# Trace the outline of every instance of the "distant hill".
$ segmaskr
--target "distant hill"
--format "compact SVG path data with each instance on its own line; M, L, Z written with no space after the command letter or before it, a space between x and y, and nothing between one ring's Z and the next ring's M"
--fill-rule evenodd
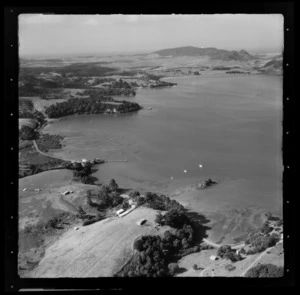
M160 50L152 53L162 56L172 56L176 57L181 56L207 56L215 60L221 60L228 61L232 60L237 61L246 61L255 59L255 57L251 55L246 51L245 50L237 51L231 51L220 49L219 49L212 47L205 48L201 48L190 46L185 46L187 47L182 47Z
M275 58L273 59L265 64L265 65L260 68L260 71L266 74L282 74L282 66L283 62L282 58Z
M274 59L266 63L263 67L263 68L272 67L276 69L282 69L282 59Z

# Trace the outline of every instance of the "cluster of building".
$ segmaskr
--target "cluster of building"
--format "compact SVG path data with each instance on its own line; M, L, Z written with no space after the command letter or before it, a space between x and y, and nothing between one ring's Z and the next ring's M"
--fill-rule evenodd
M121 113L115 108L111 109L105 109L107 110L103 113L107 114L112 113L117 114Z
M80 161L71 161L71 166L73 165L77 165L79 164L84 167L85 166L89 164L91 164L91 165L104 163L104 160L98 159L100 158L96 158L92 160L83 159Z

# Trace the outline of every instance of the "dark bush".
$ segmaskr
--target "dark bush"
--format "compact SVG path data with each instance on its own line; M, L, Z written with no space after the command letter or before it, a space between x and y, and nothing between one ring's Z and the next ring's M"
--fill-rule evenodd
M141 206L141 205L145 204L145 198L141 196L137 198L137 206Z
M188 219L187 215L182 212L176 210L172 210L170 211L169 211L164 215L163 220L164 224L176 228L182 228L184 224L189 224L190 222L189 217Z
M131 191L129 194L130 197L134 200L141 195L140 194L138 191Z
M240 254L236 254L236 251L233 249L228 245L222 245L218 250L217 255L224 259L228 259L234 262L238 261L242 259L242 256Z
M255 278L262 277L283 277L284 274L283 267L279 267L271 264L261 264L252 268L246 273L246 277L257 277Z
M161 213L159 213L156 215L155 222L156 223L160 225L163 225L163 217Z
M225 267L226 270L228 271L232 271L236 269L236 267L230 264L227 264Z
M97 215L91 218L84 220L83 224L81 225L86 226L92 224L101 220L105 218L104 217L101 213L97 213Z
M114 179L111 179L108 186L111 193L112 192L116 192L118 189L118 185Z
M35 129L33 129L28 126L24 125L20 128L19 133L19 138L22 140L33 140L37 137L37 133L33 130Z
M143 242L139 239L135 241L134 244L134 249L135 249L141 252L143 249Z
M130 208L130 207L129 203L127 199L124 199L122 203L122 209L125 211Z
M169 272L171 276L174 276L178 270L179 268L178 264L176 263L170 263L168 266Z
M266 234L270 233L273 229L274 228L270 227L266 222L261 228L260 231L261 233Z

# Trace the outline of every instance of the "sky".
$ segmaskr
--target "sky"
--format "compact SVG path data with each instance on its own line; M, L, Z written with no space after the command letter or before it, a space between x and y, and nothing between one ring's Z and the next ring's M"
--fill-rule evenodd
M20 56L32 56L39 55L48 56L52 55L111 54L151 52L162 49L185 46L206 47L215 47L220 49L235 50L245 49L251 53L280 53L283 49L283 16L279 14L232 14L198 15L96 15L65 15L21 14L19 18L19 50Z

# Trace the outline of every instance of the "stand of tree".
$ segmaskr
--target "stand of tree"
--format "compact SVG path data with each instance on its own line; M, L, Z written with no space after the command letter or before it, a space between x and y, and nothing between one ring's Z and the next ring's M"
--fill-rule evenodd
M57 103L46 108L45 113L51 118L59 118L65 116L77 114L95 114L104 113L107 109L116 108L118 112L122 113L136 111L141 109L140 105L132 102L122 101L120 105L111 105L102 103L103 98L99 98L95 99L91 98L72 98L67 101L59 103ZM117 101L111 100L117 102Z
M270 247L275 246L278 241L278 238L273 235L268 235L264 236L260 235L258 236L252 240L251 241L250 245L251 247L252 248L247 251L247 254L255 254L263 251Z
M261 252L270 247L275 246L279 239L279 235L274 233L270 234L270 232L272 232L274 228L269 224L269 220L267 220L258 230L253 233L250 233L245 241L245 243L251 247L247 252L247 254L253 254ZM281 219L274 219L280 224Z
M126 199L122 198L118 192L118 185L113 178L109 183L108 185L102 185L99 192L97 193L92 193L90 190L87 194L87 204L92 207L97 208L99 211L117 207L124 207L128 205L129 206L128 202Z
M246 273L246 277L256 278L267 277L283 277L284 273L283 267L279 267L271 264L260 264L252 268Z
M175 200L172 200L164 195L158 195L154 193L148 192L147 192L144 197L137 195L135 199L137 201L137 205L140 206L146 206L153 209L157 210L161 210L168 211L172 209L176 209L178 211L183 211L185 210L184 206L183 206Z
M224 259L229 259L231 262L235 262L243 259L241 255L235 253L237 252L228 245L222 245L218 250L217 255Z
M24 125L19 129L19 139L22 140L33 140L37 138L37 134L31 127Z
M42 125L46 122L44 114L34 109L32 110L30 110L22 108L19 107L19 118L34 119L39 122L40 125ZM20 101L22 101L21 99Z
M194 242L194 235L193 224L185 214L182 211L172 210L168 212L167 220L172 220L171 224L176 230L172 232L166 231L163 237L157 236L143 236L134 242L134 247L137 252L136 256L133 259L131 264L122 271L121 275L126 277L127 276L131 277L140 276L149 277L172 276L177 273L178 265L174 261L188 254L200 251L201 250L200 246L192 246Z

